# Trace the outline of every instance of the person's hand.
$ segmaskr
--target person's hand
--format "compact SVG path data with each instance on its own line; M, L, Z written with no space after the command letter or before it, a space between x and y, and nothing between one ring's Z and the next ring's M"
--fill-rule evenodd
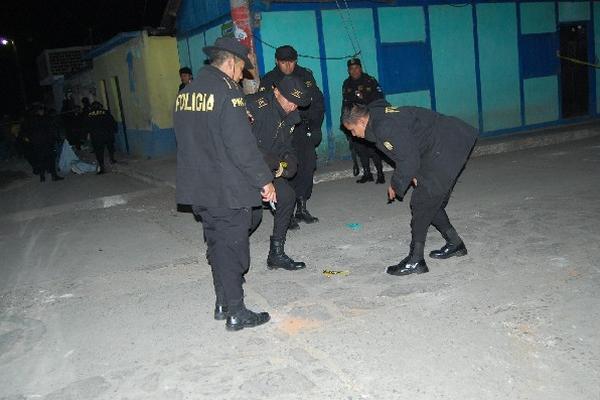
M412 182L412 185L416 188L418 184L416 177L414 177L411 182Z
M272 202L277 203L276 192L274 185L271 183L266 184L261 190L262 200L265 202Z
M394 201L396 197L396 191L391 187L393 186L389 186L387 191L388 195L388 200L390 201Z

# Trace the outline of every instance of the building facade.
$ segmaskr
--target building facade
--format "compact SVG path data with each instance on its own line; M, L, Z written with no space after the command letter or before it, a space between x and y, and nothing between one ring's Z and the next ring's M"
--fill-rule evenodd
M119 124L119 130L116 143L119 150L138 156L156 158L175 154L175 140L172 116L173 105L178 91L179 79L178 71L180 66L175 38L168 36L149 36L146 31L121 33L89 52L87 56L93 60L93 70L92 74L96 92L96 99L108 108Z
M595 1L494 1L478 0L461 3L432 0L313 2L251 1L256 48L261 74L274 67L274 47L291 43L298 51L300 65L310 68L326 97L327 113L323 128L324 139L318 151L321 161L348 157L347 141L339 128L342 82L347 77L346 60L358 52L365 70L379 80L388 100L394 105L417 105L461 118L479 129L482 136L492 136L581 121L597 117L600 110L598 79L595 68L572 61L593 62L600 53L600 3ZM228 2L213 0L183 0L178 16L177 44L181 64L198 70L205 60L201 48L232 29Z

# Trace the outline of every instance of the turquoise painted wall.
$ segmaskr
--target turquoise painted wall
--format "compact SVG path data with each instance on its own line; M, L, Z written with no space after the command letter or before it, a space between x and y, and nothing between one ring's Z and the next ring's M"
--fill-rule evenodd
M202 66L204 61L206 57L202 50L205 45L203 33L199 33L195 35L188 38L187 40L189 48L190 60L190 66L194 74L195 75Z
M543 2L539 3L520 3L521 23L521 34L530 34L556 32L555 6L555 2Z
M525 124L529 125L536 124L552 121L559 119L558 76L548 76L542 77L526 79L524 81Z
M600 59L600 2L594 0L593 5L594 22L593 20L594 28L595 59ZM600 114L600 69L596 69L595 73L596 81L596 112Z
M483 129L487 131L493 130L513 128L521 125L521 113L519 63L519 55L517 42L516 7L514 3L489 3L477 5L477 24L481 87L481 96L483 120Z
M431 97L430 93L427 89L426 91L420 91L400 93L386 95L386 100L390 103L395 106L414 106L426 108L431 108Z
M378 9L379 26L381 42L403 42L424 41L426 40L424 12L422 7L382 7Z
M559 22L577 21L588 20L590 19L590 3L586 1L581 1L579 2L559 2Z
M329 132L332 136L335 148L331 150L336 158L342 158L348 156L348 142L346 136L339 128L342 99L342 83L348 77L346 60L327 60L326 65L328 73L329 107L331 111L331 123ZM377 56L375 44L373 13L372 9L355 9L348 11L355 25L356 34L362 52L361 56L364 71L377 78ZM340 31L340 27L343 23L340 14L337 10L322 11L323 33L327 57L340 57L353 54L354 50L345 31Z
M436 107L439 112L460 118L478 128L478 113L474 39L473 30L472 7L456 7L441 5L429 7L430 30L432 53L433 73L436 92Z
M311 70L319 87L323 89L323 83L321 67L319 58L319 48L316 15L316 11L292 11L288 12L270 12L262 14L261 29L261 39L274 47L278 47L287 44L292 44L299 54L298 64ZM267 46L263 44L263 59L266 71L261 71L261 76L275 67L275 49ZM325 120L322 128L324 135L323 140L317 151L318 154L321 159L326 159L328 154L326 135L326 122ZM306 55L316 58L308 58L303 56ZM285 35L281 34L285 31Z
M187 38L183 40L179 40L177 43L177 46L180 64L182 67L186 66L191 68L192 66L189 54L189 50ZM194 71L193 68L192 71Z

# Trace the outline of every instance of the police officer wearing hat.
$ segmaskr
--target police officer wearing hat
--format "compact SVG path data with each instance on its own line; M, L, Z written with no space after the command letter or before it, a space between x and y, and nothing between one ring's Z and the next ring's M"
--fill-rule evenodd
M104 148L108 150L110 162L116 164L114 143L117 130L117 123L109 111L105 109L101 103L95 101L91 104L90 109L85 117L85 126L88 133L89 131L92 144L97 161L98 167L98 174L102 174L106 173L104 155Z
M177 142L177 179L176 194L178 203L191 205L195 215L202 221L207 247L207 257L212 269L216 298L214 318L218 320L226 319L226 329L232 331L265 324L271 318L267 312L256 313L247 309L244 303L243 276L249 267L249 234L257 227L262 211L260 207L263 201L277 202L276 193L272 183L273 177L259 150L246 113L245 102L242 91L238 84L245 66L250 66L247 48L232 38L218 38L214 45L203 49L211 63L200 70L195 80L184 88L177 96L174 113L174 125Z
M180 83L178 91L179 90L180 91L186 86L193 81L193 76L191 68L187 67L183 67L179 69L179 74L181 83Z
M439 250L430 251L430 257L440 259L467 255L467 250L462 240L450 222L445 209L457 179L465 165L472 150L478 135L478 131L461 120L418 107L391 107L384 99L373 101L369 106L359 104L345 110L342 119L345 126L353 135L373 142L396 163L395 169L388 192L388 200L393 201L397 196L401 198L410 186L414 187L410 203L412 214L411 224L412 236L409 255L398 264L388 267L387 273L393 275L404 275L429 272L424 257L424 248L428 227L432 224L448 242Z
M359 58L351 58L347 63L349 77L343 82L342 91L343 100L342 105L342 111L346 108L350 107L355 104L368 104L375 100L384 98L384 95L376 79L369 75L363 72L361 62ZM353 154L355 176L358 175L356 161L356 154L359 157L363 168L363 176L356 183L362 183L375 181L370 168L370 159L372 159L377 171L377 178L376 183L381 184L385 183L385 177L383 173L383 168L381 156L374 144L360 138L353 137L342 125L342 129L348 136L351 151Z
M307 202L312 194L313 178L316 167L316 154L315 149L319 144L322 138L321 127L324 117L324 105L323 94L318 87L310 70L297 65L298 54L292 46L284 45L276 49L275 56L276 66L261 79L259 91L269 90L274 87L287 75L295 76L303 82L311 100L309 107L299 107L301 122L295 129L293 137L293 143L298 159L298 170L296 176L290 181L296 193L296 212L290 228L299 228L295 220L309 223L318 222L318 218L313 217L307 209Z
M289 183L289 179L293 178L297 170L297 160L292 143L292 138L298 125L302 122L297 107L306 107L311 103L305 84L298 78L291 75L285 75L279 82L276 87L270 90L247 96L246 103L249 117L252 123L252 130L257 139L258 145L275 176L274 185L276 189L278 202L274 212L274 223L267 263L269 269L282 269L294 271L305 268L305 262L296 262L287 255L284 249L287 232L294 209L296 196L293 188Z

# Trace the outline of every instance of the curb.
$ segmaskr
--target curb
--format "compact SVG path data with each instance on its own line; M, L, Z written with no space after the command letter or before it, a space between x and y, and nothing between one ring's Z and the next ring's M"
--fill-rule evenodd
M537 131L528 131L526 138L522 132L497 138L479 138L471 157L479 157L558 144L600 136L600 124L587 122L576 126L541 130ZM149 174L141 172L132 167L120 164L113 171L142 181L153 185L169 187L175 189L176 185L174 181L165 180ZM351 170L347 168L325 172L316 173L314 177L314 184L350 178L354 177ZM384 172L394 171L392 166L384 165Z

